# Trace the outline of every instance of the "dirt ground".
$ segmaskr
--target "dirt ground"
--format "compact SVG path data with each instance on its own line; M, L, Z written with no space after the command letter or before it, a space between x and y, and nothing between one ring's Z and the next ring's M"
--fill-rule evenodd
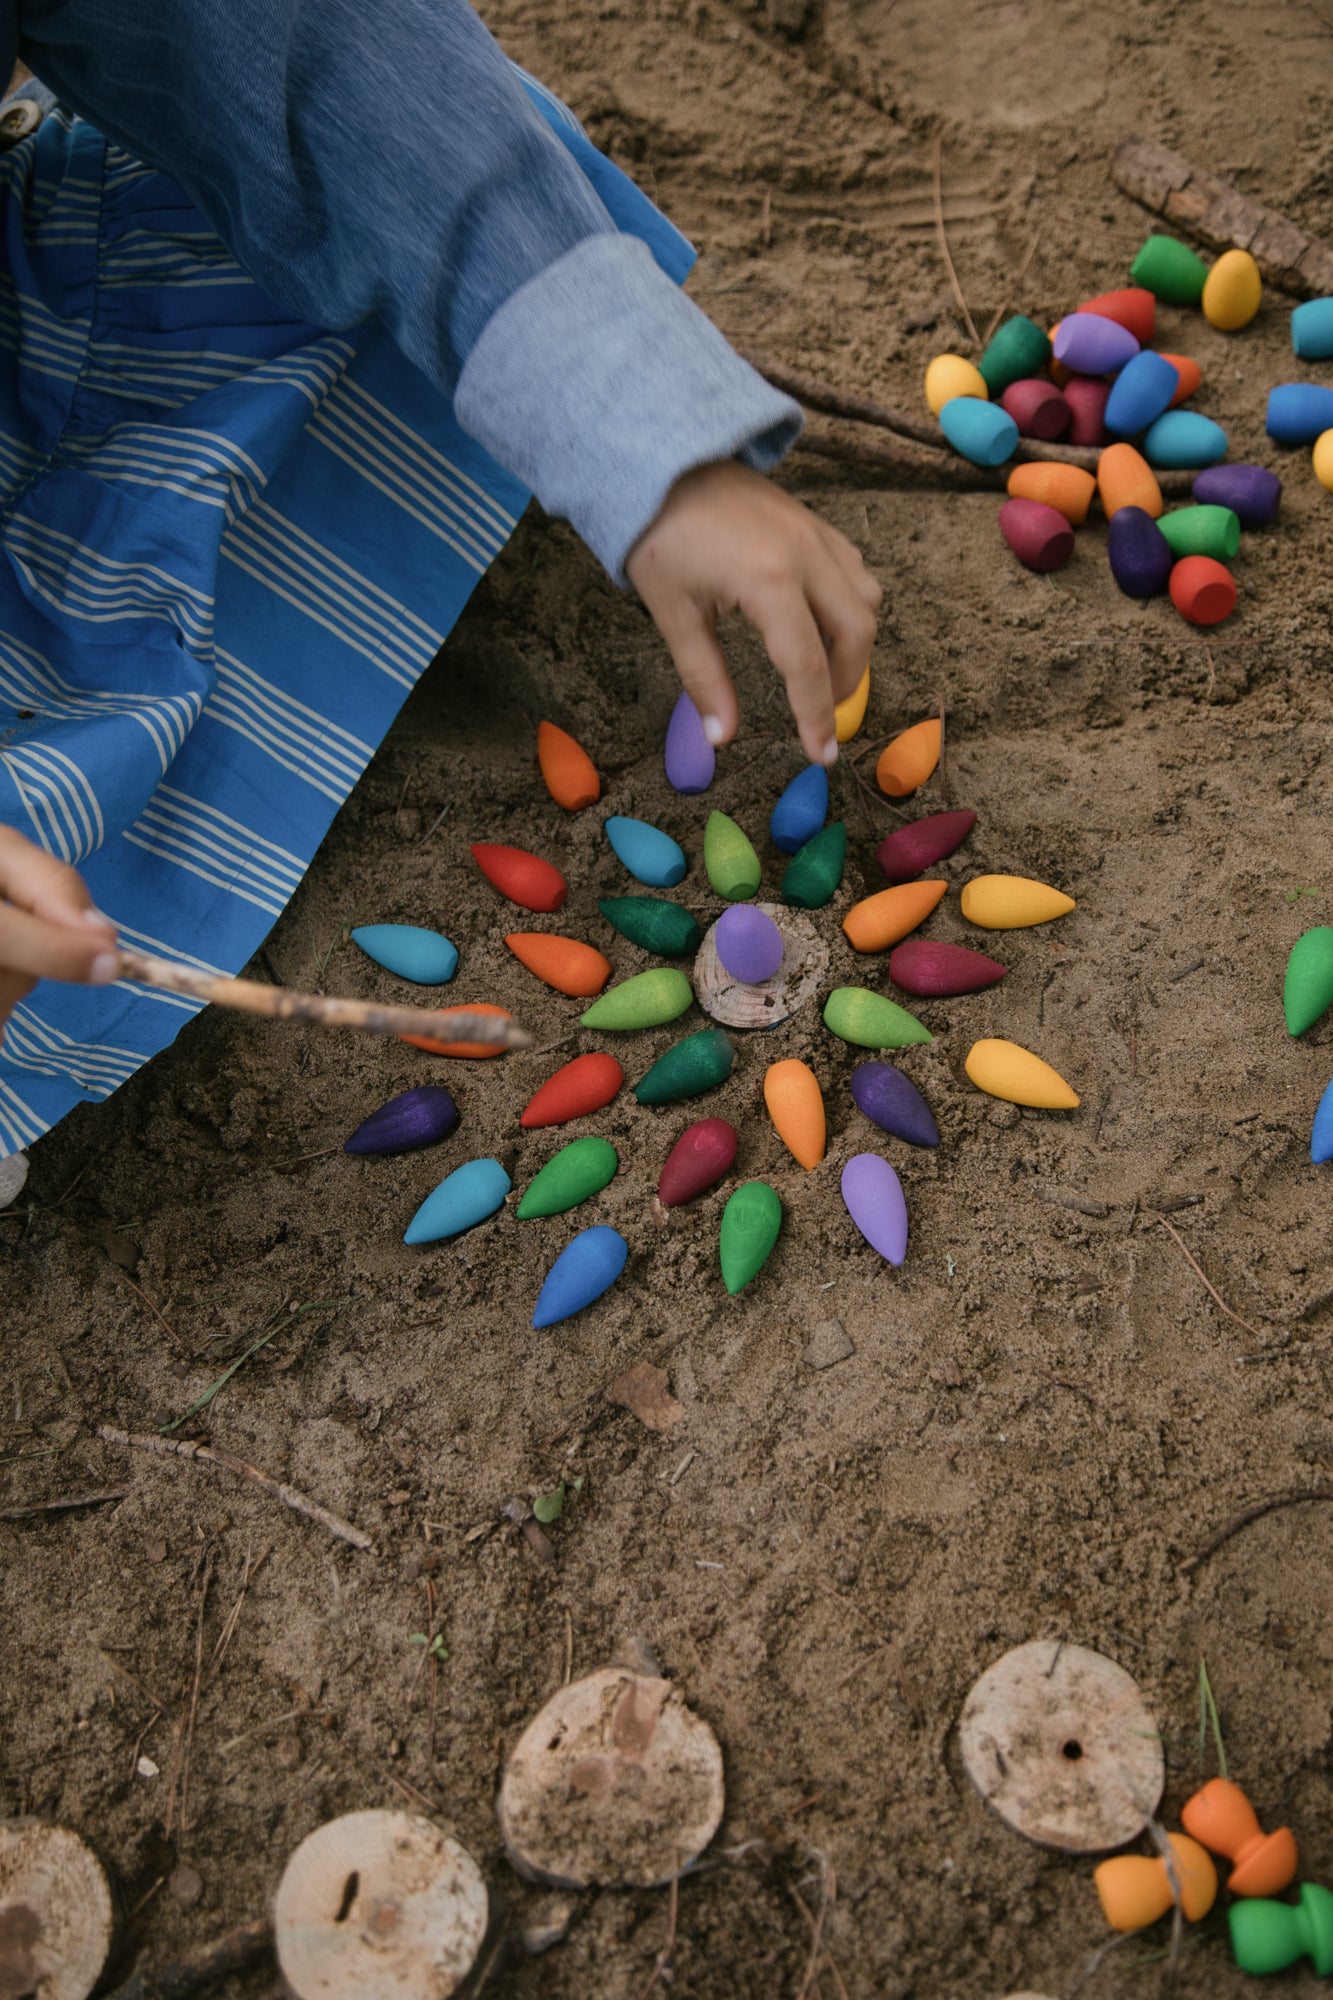
M1105 1934L1087 1864L1029 1846L987 1811L959 1766L955 1721L976 1674L1031 1636L1101 1648L1138 1678L1167 1746L1166 1823L1199 1780L1197 1675L1208 1661L1233 1774L1302 1841L1304 1875L1329 1881L1333 1564L1322 1506L1271 1511L1192 1565L1214 1532L1255 1501L1332 1481L1330 1184L1307 1163L1310 1116L1333 1067L1329 1024L1291 1043L1279 1007L1287 949L1329 910L1329 512L1303 452L1277 455L1262 434L1267 387L1293 375L1285 298L1267 293L1258 321L1235 337L1168 309L1163 343L1202 361L1201 407L1288 480L1279 527L1243 540L1240 609L1210 638L1114 589L1098 525L1050 580L1019 570L999 540L995 497L912 490L797 457L781 478L855 540L888 586L863 749L946 703L947 767L918 804L975 808L976 834L943 873L1009 870L1060 883L1079 903L1063 923L1003 940L1000 989L920 1008L937 1039L901 1057L941 1124L937 1154L883 1144L904 1179L913 1233L901 1272L860 1242L837 1192L844 1159L876 1141L846 1090L856 1059L807 1011L741 1047L732 1079L704 1103L645 1112L625 1093L595 1121L623 1163L593 1212L521 1225L504 1212L454 1244L405 1248L405 1221L446 1170L494 1153L520 1189L570 1132L520 1132L517 1114L539 1081L593 1037L503 947L513 920L469 863L469 839L510 839L556 859L572 883L558 926L598 942L623 977L649 961L600 923L595 899L627 888L593 813L563 816L535 780L534 726L545 715L575 731L605 774L605 808L661 822L692 856L681 900L715 915L700 856L707 809L733 813L779 875L766 816L801 760L770 670L745 632L731 644L745 720L704 799L674 796L660 768L674 681L660 640L564 527L529 516L373 764L266 949L260 973L365 993L401 993L342 939L354 921L436 922L463 952L451 997L505 1000L557 1054L442 1065L413 1050L203 1016L109 1105L75 1115L35 1152L26 1208L0 1225L0 1508L88 1488L125 1488L117 1505L1 1525L0 1812L50 1815L96 1840L132 1912L123 1962L160 1963L264 1910L290 1849L324 1818L365 1805L424 1804L464 1841L522 1922L544 1901L506 1869L493 1810L505 1747L569 1669L655 1657L722 1739L729 1795L712 1867L682 1885L670 1991L693 2000L1066 1993ZM931 227L931 144L940 130L949 243L976 318L1011 303L1044 321L1122 281L1148 223L1105 174L1110 147L1132 131L1168 141L1320 232L1333 186L1333 11L1324 0L940 5L940 0L494 0L485 12L509 52L545 77L700 247L691 291L738 343L911 408L930 356L965 344ZM785 1204L783 1236L758 1283L729 1300L716 1268L723 1189L665 1217L652 1200L667 1145L692 1117L717 1113L741 1131L739 1174L769 1178ZM565 1941L499 1978L514 2000L634 1999L667 1936L665 1892L580 1895ZM273 1336L188 1426L308 1492L375 1538L365 1555L220 1472L103 1445L99 1423L145 1432L183 1412L266 1329ZM534 1334L531 1303L554 1252L590 1219L619 1226L632 1246L626 1278L586 1316ZM351 1160L341 1139L391 1093L438 1074L458 1096L462 1122L441 1148L395 1160ZM972 1038L997 1032L1040 1050L1083 1094L1075 1114L1020 1113L975 1093L961 1071ZM852 836L845 883L822 923L836 981L883 983L837 929L896 817L841 763L833 799ZM829 1103L829 1157L808 1176L785 1155L762 1110L762 1071L777 1055L811 1060ZM662 1355L683 1414L657 1435L599 1393L629 1363ZM1243 1986L1216 1918L1183 1954L1176 1992L1230 1996ZM1099 1970L1089 1995L1157 1993L1167 1978L1158 1932ZM540 1562L501 1508L583 1475ZM204 1665L186 1799L171 1773L200 1633ZM697 1015L619 1046L632 1080ZM802 1355L831 1317L855 1351L819 1369ZM1154 1211L1168 1217L1238 1319L1221 1312ZM189 1909L161 1881L183 1860L203 1879ZM246 1570L260 1559L220 1665L209 1667ZM816 1977L807 1919L836 1880ZM930 934L971 943L950 896ZM434 1616L449 1658L420 1673ZM223 1989L237 1997L276 1990L260 1971Z

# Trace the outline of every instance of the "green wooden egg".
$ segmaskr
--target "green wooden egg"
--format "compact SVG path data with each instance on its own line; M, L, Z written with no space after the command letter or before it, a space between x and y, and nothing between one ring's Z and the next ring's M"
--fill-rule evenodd
M601 900L598 906L602 915L614 929L640 947L661 957L681 957L695 954L703 940L703 928L691 913L668 899L651 896L628 896Z
M575 1207L607 1186L617 1171L619 1163L617 1151L608 1141L596 1136L585 1136L566 1144L539 1171L521 1198L516 1211L518 1219L556 1215Z
M845 822L835 821L825 826L800 848L784 872L781 889L783 901L789 905L805 909L820 909L832 898L840 883L846 859L847 831Z
M1170 510L1157 520L1157 527L1176 556L1204 555L1226 563L1236 555L1240 541L1240 524L1238 516L1228 507L1201 503Z
M993 399L997 399L1015 382L1037 376L1051 357L1051 343L1046 331L1025 315L1014 315L1002 324L983 351L978 366Z
M667 1023L679 1017L693 1003L693 990L685 974L672 966L651 969L619 983L599 998L581 1018L581 1026L606 1030L637 1030Z
M848 1043L873 1049L896 1048L932 1041L933 1037L916 1017L884 996L865 988L844 986L830 993L823 1012L824 1024L836 1035Z
M1297 1037L1315 1023L1333 1002L1333 928L1320 926L1305 932L1295 943L1289 957L1285 975L1283 1001L1288 1033Z
M729 1294L734 1295L750 1283L766 1262L776 1242L782 1222L782 1204L774 1189L763 1181L755 1180L744 1184L735 1191L726 1204L720 1228L719 1254L723 1280Z
M734 1050L728 1037L718 1028L699 1031L684 1038L665 1053L634 1088L634 1095L641 1105L666 1104L703 1093L725 1080L730 1073L734 1060Z
M1131 283L1151 292L1159 299L1181 305L1198 305L1201 299L1210 266L1182 241L1156 233L1148 238L1133 261L1130 273Z
M747 900L757 892L761 878L761 865L755 849L741 827L726 815L715 810L709 814L704 837L704 862L709 881L718 895L729 901Z

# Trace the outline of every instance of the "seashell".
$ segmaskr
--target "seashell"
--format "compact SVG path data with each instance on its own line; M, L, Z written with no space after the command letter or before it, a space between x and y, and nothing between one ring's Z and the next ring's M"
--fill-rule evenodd
M830 1031L848 1043L869 1048L896 1048L933 1041L932 1035L914 1016L890 1000L865 988L840 986L830 994L823 1010L823 1021Z
M1135 258L1130 273L1132 280L1152 293L1157 298L1177 305L1196 305L1201 301L1209 267L1192 249L1175 239L1155 233L1149 237Z
M403 1035L397 1038L407 1044L437 1055L460 1058L483 1059L496 1057L506 1052L502 1045L468 1042L453 1042L434 1037L411 1035ZM492 1003L469 1003L466 1007L438 1010L445 1018L452 1013L485 1014L507 1019L512 1018L507 1010Z
M735 1051L723 1030L712 1028L691 1034L672 1046L650 1069L633 1089L639 1105L655 1105L669 1103L703 1093L725 1080L732 1068Z
M1063 567L1072 556L1074 545L1073 530L1065 516L1056 509L1040 502L1021 498L1009 498L1001 507L998 519L1003 538L1019 560L1033 572L1044 573Z
M822 828L827 817L829 794L828 774L823 766L811 764L799 773L783 791L770 817L770 835L776 845L786 854L793 855Z
M451 1132L458 1121L458 1109L449 1091L439 1085L422 1085L398 1094L365 1119L345 1142L343 1150L354 1155L395 1155L415 1150L434 1143Z
M965 1062L966 1074L978 1088L1000 1099L1036 1108L1071 1109L1079 1106L1080 1098L1056 1071L1033 1053L1008 1040L994 1038L977 1041L972 1047Z
M914 880L939 861L954 853L971 832L977 815L970 811L954 811L924 816L897 829L881 843L876 856L878 865L891 883L897 884Z
M1313 1119L1310 1156L1312 1164L1319 1164L1333 1158L1333 1082L1329 1083L1322 1096Z
M682 794L698 794L707 789L715 773L715 750L705 734L702 719L689 694L682 690L673 709L667 731L664 750L664 766L666 778L673 789Z
M613 1228L598 1224L577 1234L555 1260L541 1286L533 1316L533 1328L547 1327L571 1317L598 1299L620 1277L628 1257L628 1246L624 1237Z
M478 1158L458 1167L442 1181L418 1208L404 1236L404 1243L415 1244L450 1238L474 1226L494 1213L501 1207L511 1187L510 1178L499 1161L493 1158Z
M798 1012L823 984L828 968L828 945L806 914L771 903L730 907L757 910L776 924L783 946L782 960L773 975L758 983L744 983L724 968L717 949L718 930L728 911L706 935L692 969L696 1000L705 1013L724 1027L771 1029Z
M781 887L783 903L806 910L822 908L832 897L840 884L846 859L847 831L845 822L835 821L824 827L802 846L784 872Z
M1152 466L1162 468L1190 469L1210 466L1225 457L1228 447L1227 434L1221 427L1198 412L1179 408L1166 411L1148 428L1143 441L1144 454Z
M1163 355L1145 349L1132 359L1116 378L1107 401L1104 418L1107 429L1120 436L1131 436L1146 430L1156 419L1173 406L1180 383L1179 371Z
M567 881L554 865L522 848L488 843L473 843L471 849L473 857L484 876L498 892L521 907L537 912L551 912L562 906L567 894Z
M1172 399L1171 407L1177 407L1197 393L1202 383L1202 371L1198 362L1191 358L1160 350L1163 358L1176 368L1180 383Z
M1291 311L1290 328L1293 349L1298 357L1306 359L1325 359L1333 357L1333 298L1324 297L1305 301Z
M552 798L567 811L577 811L597 802L601 792L599 776L588 754L570 734L544 719L538 726L537 744L539 765L543 779Z
M889 959L889 976L895 985L917 997L951 997L980 991L996 984L1006 976L1007 969L982 953L952 944L927 940L911 940L896 947Z
M536 1091L521 1115L520 1124L526 1129L561 1125L605 1107L617 1094L624 1080L624 1069L612 1056L599 1052L591 1052L577 1057L562 1066Z
M1124 368L1140 350L1140 343L1125 325L1100 314L1075 312L1065 316L1058 327L1052 345L1055 358L1075 373L1090 376L1112 375Z
M755 1180L744 1184L732 1194L724 1211L720 1228L719 1251L723 1281L727 1291L733 1296L750 1283L766 1262L776 1242L782 1223L782 1205L775 1191L766 1182Z
M703 928L689 911L665 898L633 896L600 900L598 906L601 914L618 932L640 947L661 957L679 957L693 954L702 942Z
M840 1183L843 1200L855 1225L870 1246L894 1266L901 1266L905 1259L908 1233L908 1218L905 1200L898 1176L888 1161L873 1153L860 1153L849 1159L843 1169Z
M948 441L958 453L971 462L987 466L999 466L1012 455L1019 441L1018 429L1014 420L999 404L982 402L970 397L958 397L943 406L938 419Z
M1091 502L1097 491L1095 476L1081 467L1049 461L1032 461L1015 466L1008 476L1007 491L1010 496L1039 502L1060 512L1072 526L1080 526L1086 519Z
M398 976L420 984L443 984L452 979L459 963L459 952L451 941L436 931L397 923L355 927L350 933L351 940L372 960Z
M1037 375L1051 358L1051 343L1046 331L1025 315L1013 315L998 328L983 352L978 367L992 397L999 396L1012 382Z
M604 830L617 857L635 879L651 887L670 887L683 880L687 865L684 852L676 841L659 829L642 820L618 815L607 819Z
M990 392L984 378L975 364L955 354L942 354L934 358L926 369L924 383L925 400L932 415L937 417L944 404L958 396L969 396L988 401Z
M17 1201L27 1182L29 1171L29 1160L27 1154L21 1151L9 1154L0 1159L0 1210L6 1209Z
M1069 408L1058 388L1049 379L1023 378L1006 388L1001 398L1001 406L1015 420L1020 436L1051 440L1059 438L1068 427L1070 416Z
M731 1169L738 1151L738 1136L733 1126L724 1119L713 1118L694 1122L680 1135L668 1155L658 1183L657 1198L665 1208L684 1205L712 1187Z
M1212 266L1206 279L1200 301L1204 317L1217 329L1227 331L1239 330L1250 323L1258 312L1262 298L1262 281L1258 264L1249 251L1238 247L1223 253Z
M891 740L879 757L876 769L876 777L881 790L891 797L906 797L927 781L938 765L942 741L942 724L939 717L929 717L901 732Z
M569 937L539 932L507 934L504 942L524 966L553 989L572 997L590 997L601 992L612 972L610 962L592 946Z
M850 943L860 953L886 950L925 921L945 895L949 884L942 880L911 882L886 888L858 902L845 915L842 927Z
M880 1062L861 1063L853 1073L850 1085L853 1100L864 1115L891 1135L915 1146L936 1147L941 1136L928 1105L917 1088L905 1074L891 1065Z
M1236 606L1237 590L1234 578L1221 563L1203 555L1190 555L1177 562L1171 572L1168 586L1173 604L1188 622L1201 626L1211 626L1224 620Z
M717 922L714 939L718 956L725 970L736 980L753 985L770 979L781 967L784 951L783 936L771 917L752 904L738 903L728 908Z
M868 704L871 682L869 663L853 692L842 701L835 704L835 740L840 745L854 739L863 724Z
M1157 525L1175 556L1204 555L1220 561L1228 560L1237 554L1240 542L1240 523L1236 514L1228 507L1200 503L1177 508L1163 514Z
M607 1186L617 1173L619 1159L615 1147L601 1137L587 1136L573 1140L560 1149L540 1170L529 1185L518 1205L515 1215L521 1220L558 1214L575 1207Z
M1284 978L1283 1003L1287 1030L1292 1037L1299 1036L1319 1020L1333 1002L1333 928L1319 925L1304 932L1296 941L1289 955Z
M741 827L726 815L715 810L709 816L704 833L704 862L709 881L716 893L728 901L746 900L757 892L761 878L761 867L756 851Z
M1165 589L1176 559L1156 520L1140 506L1128 505L1120 508L1110 519L1107 541L1108 558L1114 579L1122 593L1143 600Z
M1076 908L1075 901L1059 890L1034 880L1011 875L990 874L973 878L963 889L960 901L963 918L979 926L992 929L1026 928L1053 920Z
M1076 309L1081 313L1097 314L1115 321L1129 331L1142 346L1146 345L1154 336L1156 300L1152 292L1142 287L1131 287L1106 292L1084 302Z
M1273 387L1267 399L1266 428L1269 436L1281 444L1311 444L1333 425L1333 389L1312 383L1289 383Z
M1103 451L1098 465L1097 482L1103 511L1109 522L1123 507L1136 506L1156 520L1162 512L1164 504L1158 482L1144 457L1131 445L1121 442L1109 446Z
M1282 480L1268 469L1257 465L1224 464L1204 469L1198 474L1192 485L1193 498L1200 503L1220 505L1235 513L1243 530L1253 530L1269 525L1277 517L1282 491Z
M628 978L614 986L581 1016L581 1026L606 1030L628 1031L657 1026L676 1019L689 1008L694 999L693 988L683 972L673 967L658 967Z
M1107 441L1104 415L1110 392L1110 384L1093 378L1075 377L1065 384L1062 391L1070 411L1070 423L1065 442L1070 445L1085 447L1100 447Z
M819 1083L810 1067L800 1060L788 1059L770 1065L764 1077L764 1097L771 1118L778 1135L799 1164L808 1170L817 1166L824 1156L826 1145L826 1114Z

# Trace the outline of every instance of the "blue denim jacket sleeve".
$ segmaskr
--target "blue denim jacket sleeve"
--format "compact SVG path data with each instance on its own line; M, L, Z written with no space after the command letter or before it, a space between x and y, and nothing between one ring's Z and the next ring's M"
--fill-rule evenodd
M733 455L766 470L798 433L801 413L744 363L634 238L620 234L589 182L533 106L518 78L466 0L2 0L0 26L38 76L69 106L182 185L247 270L282 307L318 327L343 330L378 317L410 359L453 400L461 424L532 489L548 511L566 516L619 582L626 555L684 470Z

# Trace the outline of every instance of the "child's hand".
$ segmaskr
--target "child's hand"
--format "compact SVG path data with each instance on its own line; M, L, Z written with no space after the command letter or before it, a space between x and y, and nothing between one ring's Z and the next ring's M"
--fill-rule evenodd
M698 468L676 481L656 519L630 552L625 570L656 622L712 742L728 742L736 730L739 710L716 630L719 619L738 607L759 630L772 663L783 679L803 746L814 763L837 761L833 705L854 692L869 662L882 590L850 542L765 478L731 460Z
M105 985L115 978L118 962L116 931L110 921L95 910L79 875L9 828L0 825L0 1033L13 1007L41 977Z

